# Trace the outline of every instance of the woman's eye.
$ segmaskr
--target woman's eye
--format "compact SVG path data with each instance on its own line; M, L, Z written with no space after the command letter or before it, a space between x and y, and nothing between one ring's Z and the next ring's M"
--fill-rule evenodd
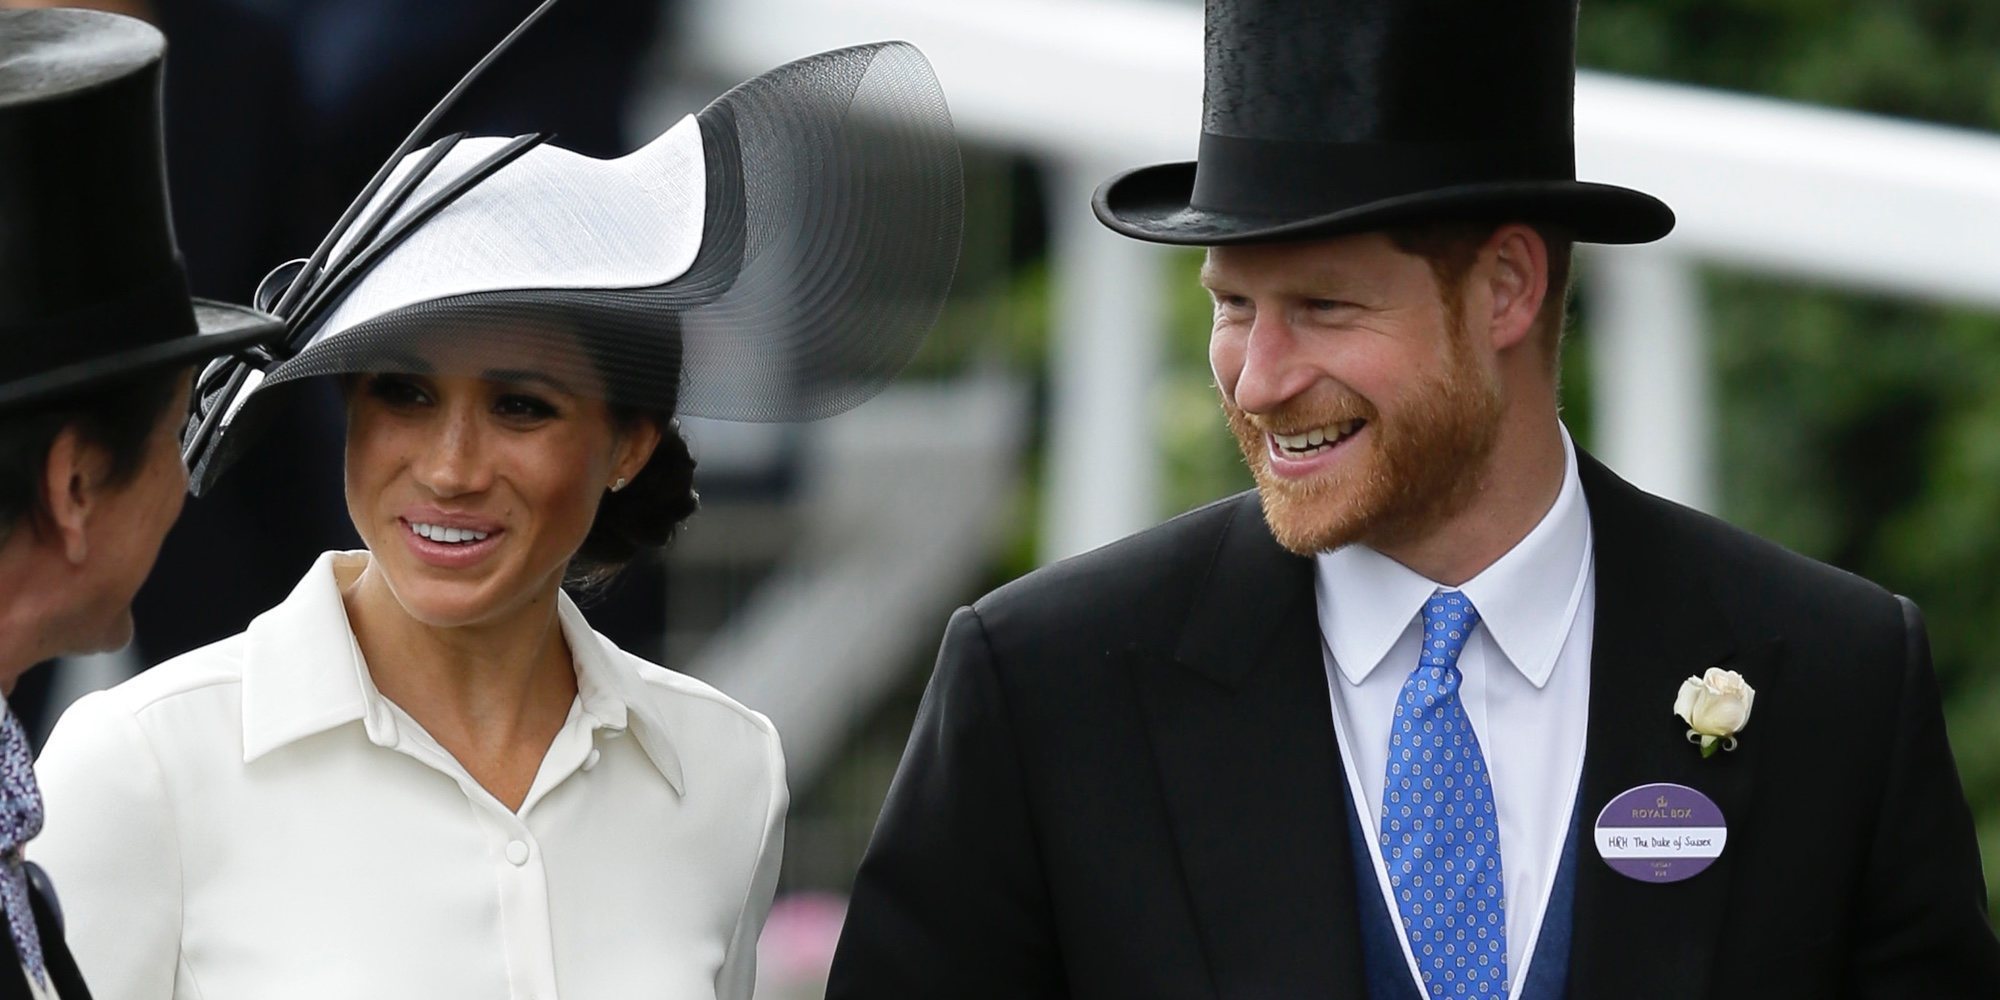
M534 396L510 393L502 396L495 403L495 412L506 417L522 420L541 420L557 416L557 410L553 405Z
M409 407L419 405L427 401L428 397L420 384L407 377L395 375L373 375L367 382L367 391L370 397L394 407Z

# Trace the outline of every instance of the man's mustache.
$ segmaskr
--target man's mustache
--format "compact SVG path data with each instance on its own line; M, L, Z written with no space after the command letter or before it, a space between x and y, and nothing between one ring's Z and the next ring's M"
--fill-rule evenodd
M1379 411L1363 397L1349 389L1323 392L1315 398L1290 400L1276 409L1261 413L1250 413L1223 395L1221 404L1231 424L1241 429L1266 434L1295 434L1352 421L1374 422Z

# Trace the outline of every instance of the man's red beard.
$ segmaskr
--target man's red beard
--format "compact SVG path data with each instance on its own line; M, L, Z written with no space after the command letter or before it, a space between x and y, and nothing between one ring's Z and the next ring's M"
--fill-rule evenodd
M1270 414L1251 415L1224 398L1222 408L1258 486L1265 517L1275 537L1285 548L1305 556L1359 542L1380 548L1421 537L1464 510L1483 487L1485 464L1497 441L1503 404L1498 386L1472 355L1463 329L1451 330L1445 368L1426 374L1410 387L1403 407L1388 416L1348 388L1336 385L1332 392L1298 397ZM1356 419L1365 421L1365 435L1339 447L1363 449L1342 458L1334 470L1300 480L1280 478L1271 471L1268 433L1293 433Z

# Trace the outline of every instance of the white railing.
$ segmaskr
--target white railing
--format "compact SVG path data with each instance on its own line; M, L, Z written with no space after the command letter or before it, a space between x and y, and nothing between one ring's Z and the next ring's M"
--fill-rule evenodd
M1654 247L1601 251L1587 260L1585 274L1607 307L1596 317L1601 455L1645 487L1700 505L1712 499L1708 375L1695 264L1709 262L1914 297L2000 307L2000 159L2000 137L1587 72L1578 77L1577 118L1579 176L1635 186L1663 197L1681 217L1676 234ZM741 76L823 48L892 37L913 41L934 61L966 138L1040 154L1055 167L1058 302L1054 418L1044 536L1050 558L1090 547L1158 519L1147 408L1142 404L1156 351L1160 270L1154 249L1088 233L1085 192L1115 169L1192 155L1199 129L1202 42L1201 5L1157 0L711 0L689 10L685 51L717 71Z

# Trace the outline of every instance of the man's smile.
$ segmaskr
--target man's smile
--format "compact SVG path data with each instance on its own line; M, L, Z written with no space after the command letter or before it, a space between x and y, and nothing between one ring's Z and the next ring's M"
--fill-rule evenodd
M1280 449L1288 455L1298 457L1308 457L1321 451L1331 449L1366 425L1367 421L1356 419L1332 423L1328 425L1294 433L1268 432L1274 450Z

